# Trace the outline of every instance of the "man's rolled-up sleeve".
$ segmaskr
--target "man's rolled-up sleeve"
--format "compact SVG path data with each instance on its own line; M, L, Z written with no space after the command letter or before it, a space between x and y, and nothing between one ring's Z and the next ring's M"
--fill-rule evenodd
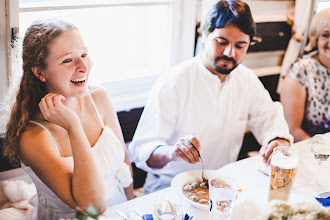
M276 138L283 138L287 140L292 144L293 142L293 137L289 132L289 128L284 116L283 108L281 102L273 102L268 91L264 87L260 81L258 80L253 88L251 86L252 94L253 94L249 111L249 118L248 125L251 131L262 146L266 145L272 140Z
M164 145L169 145L173 144L168 142L175 130L176 119L177 115L176 113L179 105L179 101L174 83L170 82L163 82L162 80L158 80L150 92L149 96L132 141L128 148L131 159L135 162L136 166L148 172L152 172L153 169L149 167L146 163L153 151L158 147Z

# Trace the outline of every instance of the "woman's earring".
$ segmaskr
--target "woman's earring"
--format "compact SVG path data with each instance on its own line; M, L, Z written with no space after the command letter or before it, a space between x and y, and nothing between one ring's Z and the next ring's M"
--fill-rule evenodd
M46 81L45 77L41 77L41 81L44 82Z

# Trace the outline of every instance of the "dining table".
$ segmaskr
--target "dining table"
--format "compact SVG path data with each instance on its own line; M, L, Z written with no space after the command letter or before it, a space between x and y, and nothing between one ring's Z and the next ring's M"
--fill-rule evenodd
M221 175L225 175L235 180L239 183L242 190L242 198L233 207L231 220L247 220L254 219L261 215L267 209L268 201L268 196L270 177L269 179L270 168L263 162L263 158L259 155L257 155L228 164L217 170ZM330 176L328 173L330 169L330 161L325 161L321 168L312 153L310 139L309 139L292 144L292 146L299 151L299 161L296 175L288 203L295 203L301 201L308 201L313 203L317 203L315 198L319 192L316 192L310 184L316 179L321 183L322 187L330 191ZM152 214L154 203L157 197L165 194L175 196L176 192L170 187L145 195L109 208L104 214L107 219L120 220L125 219L115 212L119 209L128 219L135 220L142 219L134 210L138 210L144 214ZM183 212L188 214L189 216L193 216L193 220L208 220L209 211L196 208L189 203L183 200L182 204ZM325 142L330 144L330 132L322 135Z

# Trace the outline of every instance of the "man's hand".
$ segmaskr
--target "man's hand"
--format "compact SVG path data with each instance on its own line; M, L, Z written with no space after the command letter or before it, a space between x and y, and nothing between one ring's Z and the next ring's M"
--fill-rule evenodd
M199 154L198 152L201 148L200 144L198 140L195 136L191 135L191 136L180 137L174 146L164 145L157 147L152 153L149 158L146 162L149 167L158 169L162 168L168 163L171 161L184 160L188 162L188 163L192 163L194 164L200 161Z
M190 136L186 136L178 139L178 140L174 146L174 151L172 155L172 160L175 160L182 159L190 163L194 164L200 161L199 154L199 152L201 148L199 140L194 136L192 135Z
M288 140L281 138L275 138L266 145L262 146L259 152L262 157L263 157L263 161L265 162L267 166L270 164L271 159L274 148L278 146L290 146L290 142Z

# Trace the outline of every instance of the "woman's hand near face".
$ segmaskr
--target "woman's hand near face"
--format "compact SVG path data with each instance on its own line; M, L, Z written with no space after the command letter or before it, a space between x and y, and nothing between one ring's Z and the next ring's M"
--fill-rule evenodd
M65 100L64 96L52 93L49 93L42 98L39 104L39 107L42 114L45 119L50 122L57 124L67 130L74 128L76 124L81 122L77 114L67 107L61 103Z

